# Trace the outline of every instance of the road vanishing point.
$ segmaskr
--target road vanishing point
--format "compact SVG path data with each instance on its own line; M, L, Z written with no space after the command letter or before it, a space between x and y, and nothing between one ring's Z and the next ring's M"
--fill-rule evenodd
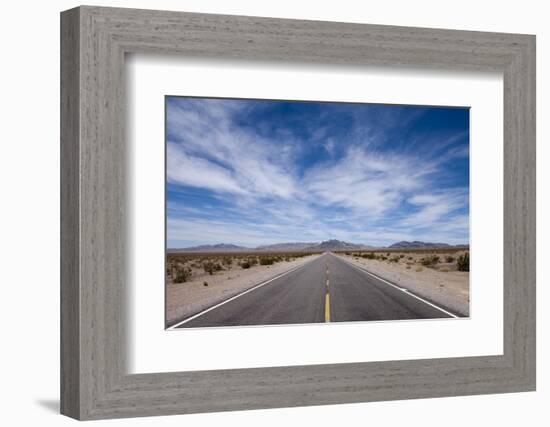
M442 307L374 274L331 253L328 252L302 265L253 287L175 324L168 329L231 326L292 324L367 321L450 318L459 316Z

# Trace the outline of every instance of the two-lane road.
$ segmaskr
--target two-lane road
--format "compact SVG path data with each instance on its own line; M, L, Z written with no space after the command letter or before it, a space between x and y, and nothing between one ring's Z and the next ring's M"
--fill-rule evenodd
M410 293L406 290L372 274L331 253L326 253L294 270L267 282L187 319L175 325L175 328L190 328L216 326L258 325L281 324L302 324L307 323L415 319L457 317L447 310Z

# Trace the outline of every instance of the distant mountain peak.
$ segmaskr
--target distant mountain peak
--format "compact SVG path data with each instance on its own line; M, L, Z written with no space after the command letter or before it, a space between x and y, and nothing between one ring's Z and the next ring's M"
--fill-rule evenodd
M308 247L318 244L315 242L285 242L281 243L266 245L262 245L255 248L255 250L262 251L273 251L277 252L288 251L301 251Z
M321 244L349 244L345 242L335 239L331 239L321 242Z
M172 249L172 251L179 252L225 252L223 251L232 252L252 250L249 248L232 244L219 243L217 244L201 245L192 247L180 248L176 249Z
M310 250L336 251L339 250L359 250L363 249L370 248L369 246L342 241L335 239L330 239L325 241L324 241L313 247L307 248Z

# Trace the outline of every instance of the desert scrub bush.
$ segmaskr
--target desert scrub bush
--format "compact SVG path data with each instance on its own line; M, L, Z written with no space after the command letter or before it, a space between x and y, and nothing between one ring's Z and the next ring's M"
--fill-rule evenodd
M451 263L456 259L452 256L448 255L445 259L447 263Z
M231 267L233 263L233 259L230 257L224 257L222 260L223 265L224 265L229 268Z
M251 266L257 265L258 263L258 259L255 257L249 257L247 260L247 261L250 265Z
M438 255L431 255L421 259L421 264L425 266L433 266L437 264L439 262L440 258Z
M399 257L401 259L405 257L405 255L404 254L400 254Z
M374 253L366 253L362 255L363 258L368 259L376 259L376 255L375 257Z
M168 261L165 266L166 271L166 275L170 275L174 277L175 273L176 264L172 262Z
M202 266L205 272L211 275L213 275L214 272L217 271L223 270L223 268L219 263L215 263L212 261L205 261Z
M423 267L419 266L415 269L416 272L420 272L423 271Z
M181 283L185 282L192 276L192 272L191 268L183 266L176 266L172 271L173 282L176 283Z
M390 262L398 263L400 258L399 256L394 256L390 258L389 261Z
M211 275L213 274L214 270L214 263L211 261L206 261L204 262L203 262L202 266L205 272Z
M271 257L260 257L259 264L262 265L273 265L275 261L275 259Z
M469 252L466 252L465 254L459 255L456 262L458 272L459 271L468 271L469 273Z
M249 269L251 266L249 262L248 261L244 261L239 264L241 268L245 269Z

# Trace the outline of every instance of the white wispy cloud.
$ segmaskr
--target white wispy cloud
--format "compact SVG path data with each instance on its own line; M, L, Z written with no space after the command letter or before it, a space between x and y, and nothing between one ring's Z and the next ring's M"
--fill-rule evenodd
M196 187L209 189L215 191L237 193L242 194L247 192L241 187L233 172L206 159L191 155L186 154L184 150L178 149L176 145L169 142L167 145L167 177L169 182Z
M420 208L419 210L405 218L401 223L402 226L419 227L433 227L439 224L440 221L447 218L450 213L465 206L468 202L468 193L463 189L459 189L436 193L423 193L414 195L407 200L407 202Z
M343 206L353 209L356 214L360 214L370 217L377 217L398 206L411 191L421 188L427 175L433 171L427 163L421 170L417 166L419 160L411 157L397 155L387 156L372 152L368 152L362 148L350 145L344 158L334 163L319 165L308 172L304 180L304 189L314 197L330 205Z
M169 110L167 126L173 133L184 136L184 143L173 139L169 141L168 162L173 155L175 159L168 165L170 176L174 179L183 178L180 182L201 188L203 180L206 188L214 190L226 191L228 187L240 190L235 192L252 196L274 196L288 198L294 193L296 186L291 165L281 162L292 156L292 149L290 144L283 141L277 144L266 140L251 132L238 128L231 119L237 108L230 104L212 100L195 103L201 106L196 108L176 108ZM197 167L190 167L190 160L197 163ZM171 171L185 168L189 170L179 172ZM212 186L213 181L219 183L219 187Z

